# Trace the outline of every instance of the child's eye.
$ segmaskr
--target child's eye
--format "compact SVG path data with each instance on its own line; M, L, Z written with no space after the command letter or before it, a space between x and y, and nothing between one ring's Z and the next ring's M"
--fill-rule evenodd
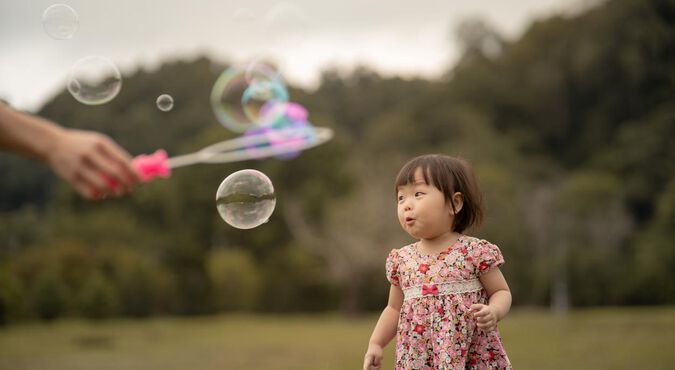
M401 202L403 200L403 196L401 195L400 194L397 198L398 202Z
M422 192L416 192L415 195L417 197L425 194Z

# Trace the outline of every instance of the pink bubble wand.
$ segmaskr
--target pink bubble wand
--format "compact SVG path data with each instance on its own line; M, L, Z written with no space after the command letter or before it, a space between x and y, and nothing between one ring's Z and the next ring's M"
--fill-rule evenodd
M323 144L334 136L332 129L309 126L301 128L284 128L274 131L281 136L289 138L289 140L280 142L270 143L269 137L263 133L256 135L239 137L210 145L196 152L169 158L166 150L160 149L151 154L143 154L134 158L132 162L139 175L141 182L149 182L157 178L169 178L172 173L172 169L202 163L226 163L277 156L304 150ZM305 138L298 142L298 136ZM111 186L116 187L115 183L111 181ZM254 146L255 150L248 150Z

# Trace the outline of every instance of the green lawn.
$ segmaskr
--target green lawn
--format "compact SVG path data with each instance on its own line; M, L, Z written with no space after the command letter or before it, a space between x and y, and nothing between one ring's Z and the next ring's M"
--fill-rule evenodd
M286 316L224 315L213 317L189 318L159 318L147 320L114 320L97 323L75 320L66 320L48 324L22 324L0 329L0 369L63 370L167 370L176 369L334 370L359 369L369 336L377 317L369 316L358 319L346 319L336 315L300 315ZM557 317L545 311L515 309L500 326L505 345L515 369L671 369L675 367L675 307L661 308L633 308L599 309L575 311L565 317ZM387 350L383 369L392 369L393 351L391 344Z

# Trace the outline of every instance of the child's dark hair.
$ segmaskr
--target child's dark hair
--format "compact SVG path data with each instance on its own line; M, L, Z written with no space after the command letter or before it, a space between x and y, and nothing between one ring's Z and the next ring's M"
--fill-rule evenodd
M453 232L462 232L471 227L478 227L483 221L483 209L481 195L476 179L468 162L460 158L437 154L419 156L406 163L398 173L395 183L395 192L397 193L399 187L415 182L415 173L418 168L422 170L423 177L426 183L434 186L442 192L451 205L456 214L452 227ZM463 199L463 207L457 214L452 198L454 192L461 192Z

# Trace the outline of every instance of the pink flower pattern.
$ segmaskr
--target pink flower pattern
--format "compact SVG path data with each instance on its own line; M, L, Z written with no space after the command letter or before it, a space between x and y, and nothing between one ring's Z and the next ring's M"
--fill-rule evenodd
M488 299L485 288L475 292L441 295L431 294L405 300L401 309L397 331L396 356L395 370L434 370L467 369L475 370L492 369L511 369L511 365L503 346L498 330L486 332L476 327L476 320L469 312L470 306L475 303L488 304ZM416 286L437 284L453 281L474 279L495 267L501 266L504 262L501 252L497 246L486 241L472 237L461 235L457 243L438 254L426 255L420 253L415 244L392 250L386 261L387 278L391 284L405 289Z

